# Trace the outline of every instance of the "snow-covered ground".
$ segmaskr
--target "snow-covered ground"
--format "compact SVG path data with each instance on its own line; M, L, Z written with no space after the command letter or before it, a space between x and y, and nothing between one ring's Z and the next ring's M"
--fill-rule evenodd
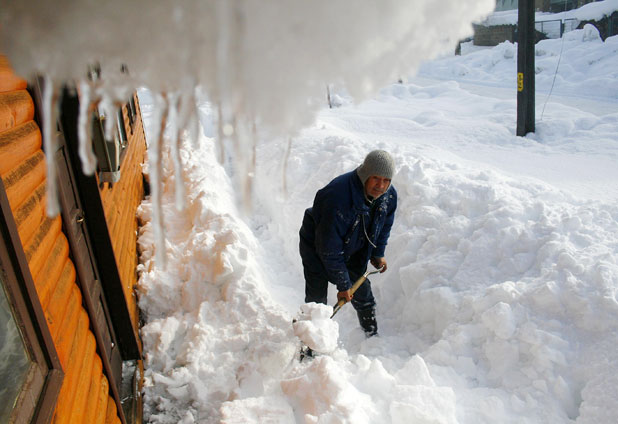
M431 62L403 83L386 86L374 99L355 105L344 94L337 97L340 107L322 110L315 124L289 139L263 137L258 144L252 209L240 214L229 167L219 164L209 104L200 105L203 130L198 144L185 139L181 153L188 204L183 213L175 209L173 162L165 155L163 200L167 263L165 271L154 262L154 235L149 200L141 205L140 305L144 315L145 386L144 393L146 420L153 423L596 423L618 423L618 166L618 36L602 42L591 29L570 32L565 40L547 40L537 44L537 132L526 137L516 137L515 47L509 43ZM388 272L371 278L378 303L379 337L365 339L349 304L334 318L340 327L338 349L301 364L292 323L304 299L304 284L297 244L302 215L319 189L337 175L357 167L370 149L383 148L393 153L398 171L393 181L399 193L399 207L387 250ZM147 92L140 93L146 123L153 110ZM546 101L558 62L560 67L551 97Z

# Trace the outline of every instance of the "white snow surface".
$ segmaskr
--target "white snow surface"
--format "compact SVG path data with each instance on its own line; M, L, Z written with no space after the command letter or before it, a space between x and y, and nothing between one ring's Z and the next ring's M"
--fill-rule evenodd
M188 206L182 213L175 208L175 175L170 154L163 154L163 204L167 269L156 265L150 200L141 205L139 302L144 315L145 386L144 393L146 421L156 423L618 423L618 187L618 99L615 73L618 68L618 36L602 41L589 29L574 31L565 39L558 76L561 80L547 100L554 69L544 62L546 56L556 59L562 40L547 40L537 45L539 91L535 134L515 137L516 103L514 46L506 44L432 62L404 83L388 85L373 99L356 105L345 93L338 93L341 107L321 110L316 122L292 138L264 137L258 142L252 210L246 216L237 210L232 165L218 162L211 106L206 101L200 105L202 129L198 143L183 137L181 155ZM303 307L304 285L297 235L305 208L311 205L315 192L336 176L357 167L370 149L390 150L398 167L393 182L399 193L399 204L387 251L388 271L371 278L378 305L379 337L364 338L351 305L345 305L333 320L340 327L337 348L312 360L298 361L299 342L291 322ZM141 91L141 106L147 124L153 110L148 92ZM336 303L333 288L328 303Z

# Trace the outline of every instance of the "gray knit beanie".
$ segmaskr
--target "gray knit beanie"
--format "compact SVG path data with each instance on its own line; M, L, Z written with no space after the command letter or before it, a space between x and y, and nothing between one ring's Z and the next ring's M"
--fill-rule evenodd
M371 176L378 176L384 178L392 179L395 169L394 161L389 153L383 150L374 150L367 155L363 163L356 170L359 177L362 183L365 184L366 180Z

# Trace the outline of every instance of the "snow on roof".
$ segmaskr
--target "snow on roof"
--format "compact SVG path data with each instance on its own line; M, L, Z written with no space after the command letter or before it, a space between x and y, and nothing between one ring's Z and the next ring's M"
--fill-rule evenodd
M576 19L580 21L597 20L601 20L604 16L609 16L613 13L618 10L618 0L606 0L589 3L579 8L559 13L536 12L535 21ZM495 12L488 16L481 24L486 26L507 25L516 25L518 20L518 9Z

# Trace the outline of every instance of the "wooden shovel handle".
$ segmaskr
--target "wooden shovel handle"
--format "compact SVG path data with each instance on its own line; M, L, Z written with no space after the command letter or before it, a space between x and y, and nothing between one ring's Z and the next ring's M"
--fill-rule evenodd
M368 276L379 272L383 269L382 268L372 271L367 271L359 278L355 282L350 289L350 294L353 295L358 288L364 283ZM339 299L337 303L333 309L333 313L330 318L333 318L340 308L347 302L343 299Z

